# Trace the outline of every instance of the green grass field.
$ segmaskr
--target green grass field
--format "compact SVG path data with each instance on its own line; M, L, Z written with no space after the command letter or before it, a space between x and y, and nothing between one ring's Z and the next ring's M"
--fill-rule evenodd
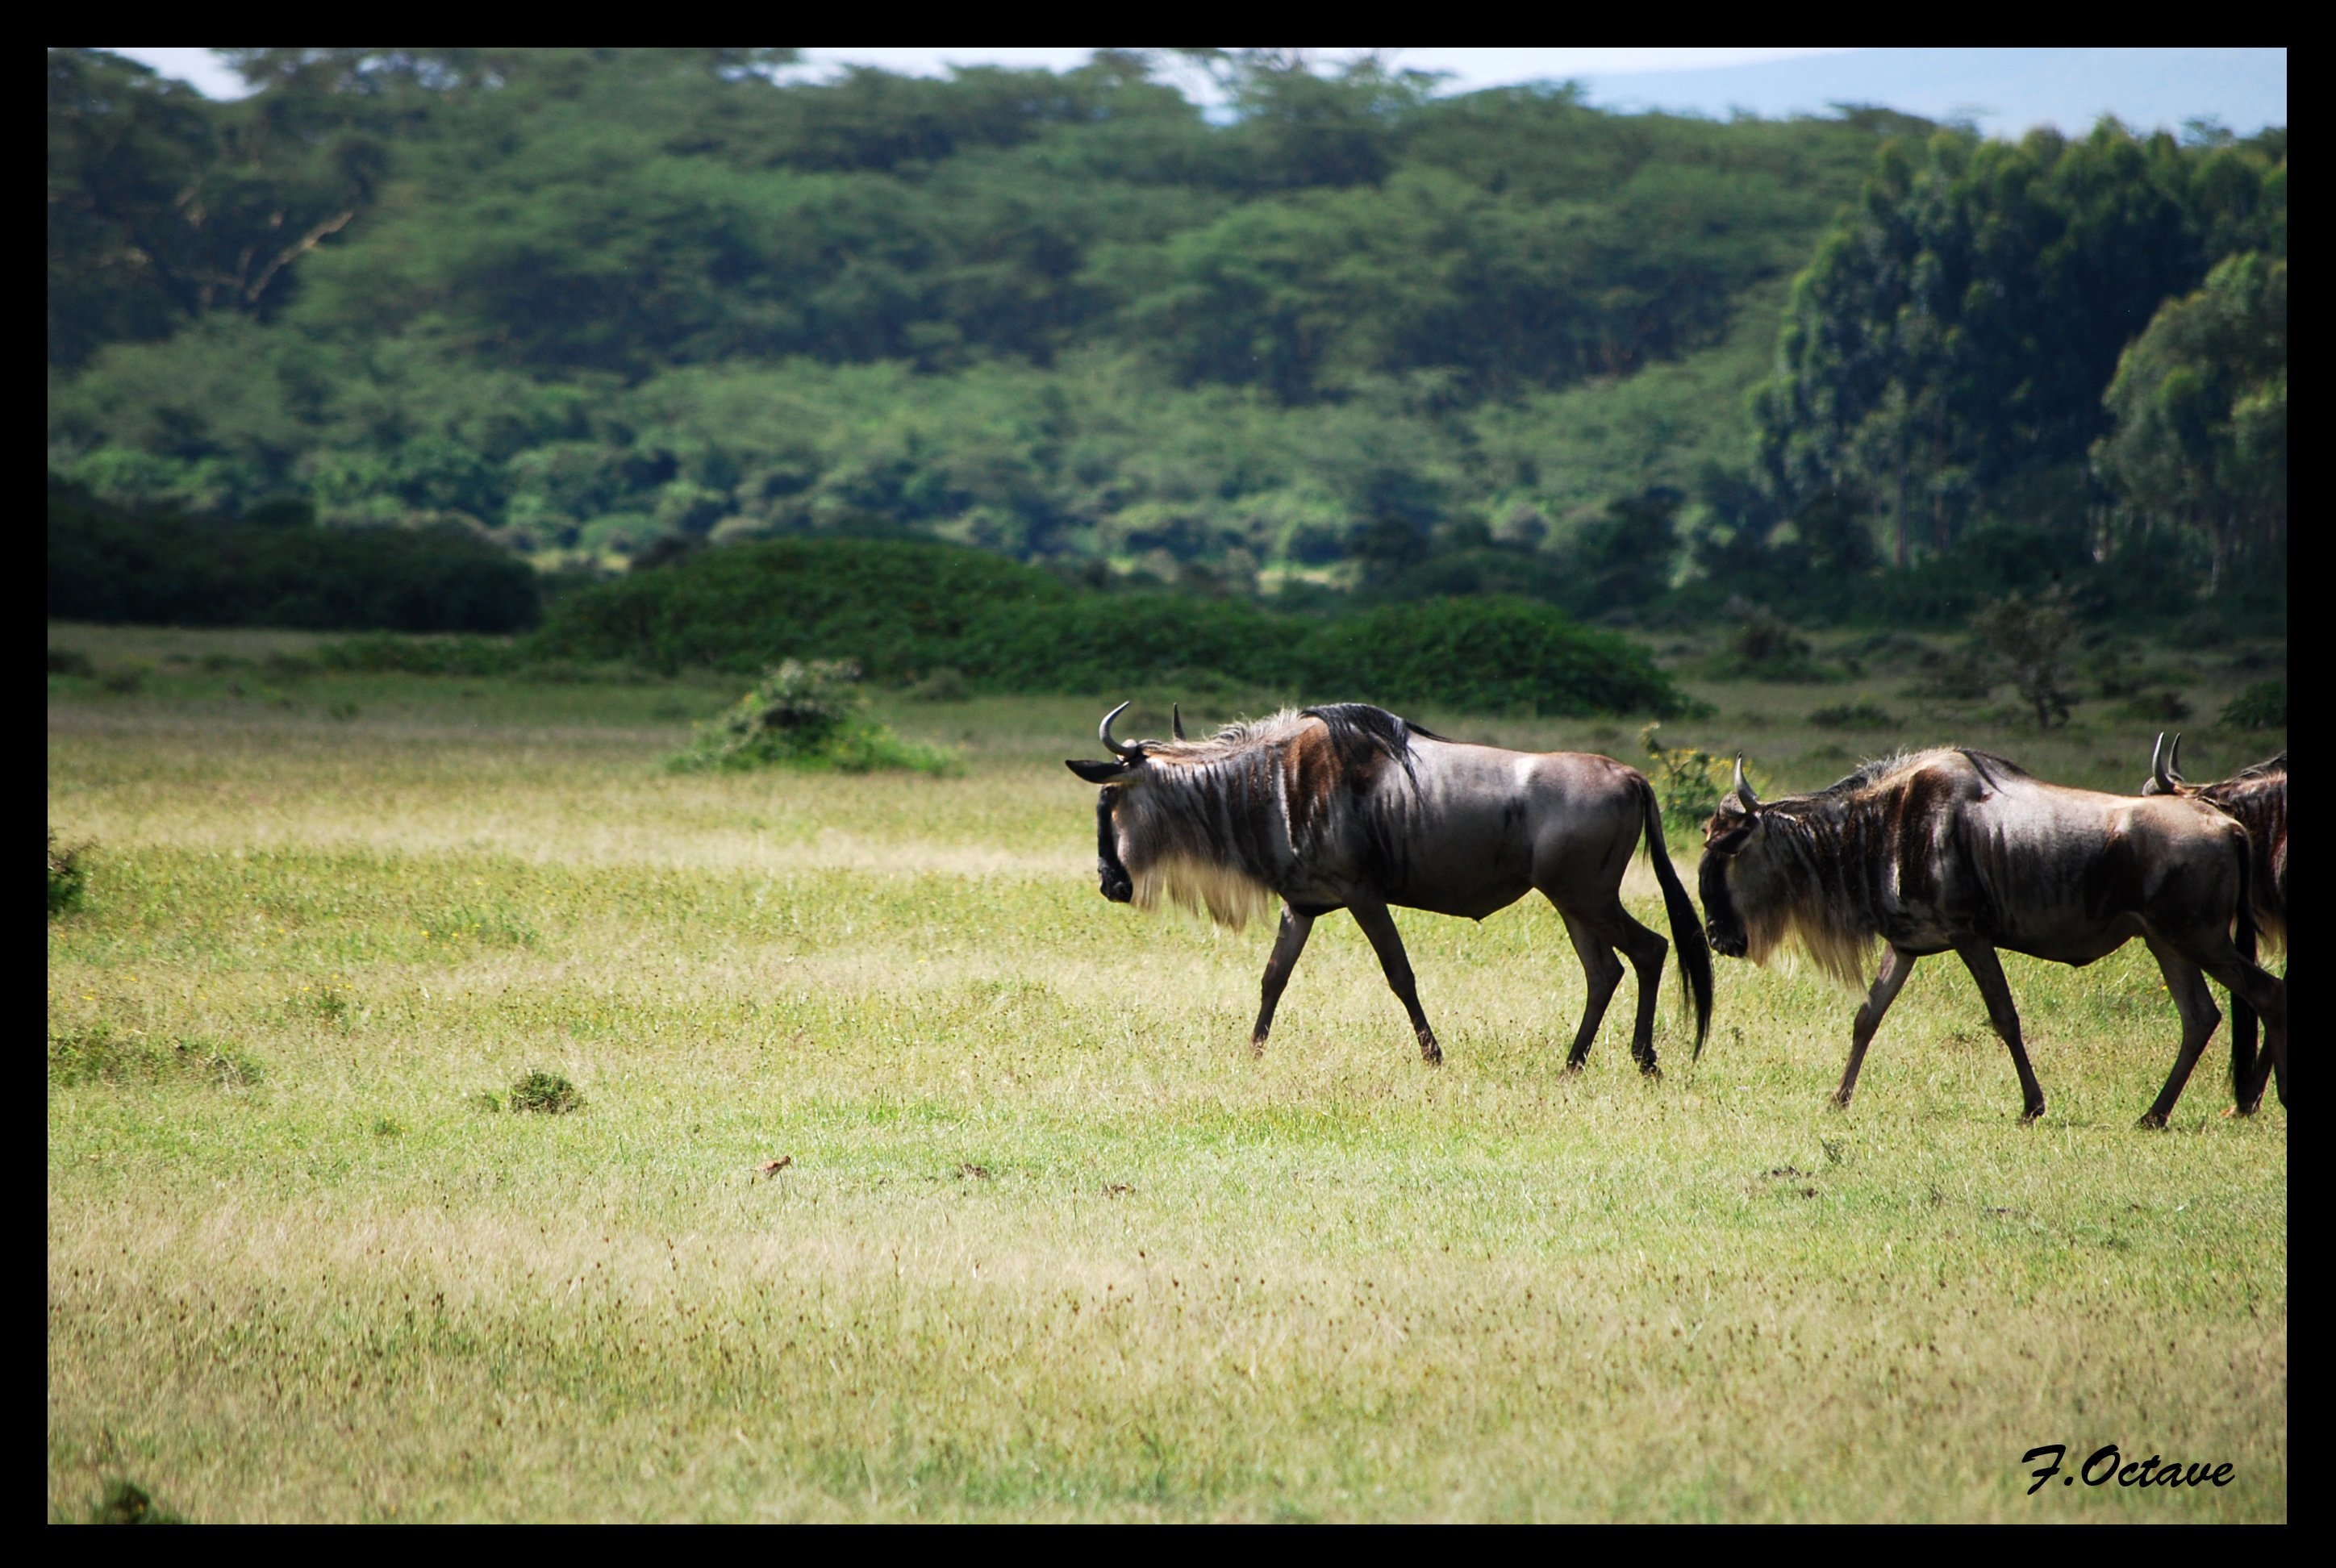
M2165 1134L2133 1130L2174 1057L2177 1020L2138 944L2082 972L2005 957L2051 1110L2023 1128L2012 1071L1960 965L1925 961L1888 1018L1848 1114L1828 1110L1855 1000L1815 977L1722 962L1713 1037L1698 1066L1666 996L1659 1085L1630 1067L1628 981L1584 1075L1560 1074L1583 980L1552 912L1523 903L1481 924L1398 913L1447 1062L1428 1070L1352 922L1322 923L1258 1064L1244 1045L1269 936L1138 916L1095 891L1092 798L1058 759L1092 754L1098 698L881 705L904 734L963 748L963 777L670 774L658 762L736 693L728 683L552 684L308 672L294 636L51 629L98 672L50 677L49 824L93 848L85 908L48 928L48 1511L84 1518L116 1477L191 1519L2283 1519L2287 1514L2287 1113L2233 1121L2220 1036ZM2091 701L2048 740L1992 710L1923 708L1883 670L1831 687L1689 684L1718 711L1664 735L1752 755L1781 788L1811 787L1897 744L1985 744L2065 781L2135 790L2156 728ZM2029 1487L2029 1448L2231 1464L2223 1488ZM2284 743L2207 724L2247 671L2188 666L2190 774L2206 778ZM1420 716L1461 736L1634 756L1636 726ZM572 1080L583 1104L563 1115L515 1114L511 1086L535 1069ZM1865 696L1899 717L1886 733L1813 728L1808 710ZM1625 889L1640 919L1661 925L1643 864ZM1675 830L1671 851L1691 885L1698 844Z

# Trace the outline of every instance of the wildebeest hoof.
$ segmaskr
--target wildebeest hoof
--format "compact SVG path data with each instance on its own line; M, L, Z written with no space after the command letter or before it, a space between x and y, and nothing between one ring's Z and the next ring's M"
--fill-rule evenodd
M1639 1064L1640 1072L1643 1077L1650 1081L1660 1082L1664 1075L1659 1066L1654 1061L1643 1061Z
M1584 1064L1582 1060L1569 1058L1563 1065L1562 1071L1568 1076L1578 1076L1584 1071Z
M2020 1125L2033 1125L2044 1115L2044 1106L2039 1105L2024 1111L2020 1118Z
M1439 1047L1433 1042L1428 1042L1422 1045L1422 1057L1425 1064L1433 1066L1441 1066L1443 1060L1443 1055Z
M2150 1131L2162 1130L2167 1125L2167 1116L2153 1111L2145 1114L2139 1118L2136 1125L2137 1130Z

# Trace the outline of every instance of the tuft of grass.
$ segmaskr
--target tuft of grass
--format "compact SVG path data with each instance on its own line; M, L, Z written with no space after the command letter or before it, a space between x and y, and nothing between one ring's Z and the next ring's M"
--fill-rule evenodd
M89 677L96 672L93 662L85 652L72 647L50 646L47 650L47 674L54 676Z
M81 908L85 895L88 872L86 858L90 844L60 846L55 830L48 830L48 915L51 920Z
M142 688L148 671L147 667L140 665L123 665L103 670L97 678L102 688L116 696L136 695Z
M189 1523L183 1516L154 1503L146 1490L127 1478L117 1478L108 1484L101 1499L89 1517L89 1523L102 1524L181 1524Z
M582 1107L582 1098L570 1081L563 1076L539 1069L530 1071L512 1085L509 1092L507 1105L511 1111L552 1115L564 1115Z
M851 773L898 770L942 774L959 772L958 761L947 753L904 739L870 716L858 667L847 661L788 661L780 664L726 712L697 726L689 746L668 760L675 771L743 770L774 766Z
M173 1078L196 1081L229 1088L248 1086L263 1080L263 1065L248 1054L199 1037L159 1042L140 1032L117 1032L109 1022L101 1020L85 1029L47 1037L47 1076L51 1084L66 1085L86 1082L113 1084L152 1083Z

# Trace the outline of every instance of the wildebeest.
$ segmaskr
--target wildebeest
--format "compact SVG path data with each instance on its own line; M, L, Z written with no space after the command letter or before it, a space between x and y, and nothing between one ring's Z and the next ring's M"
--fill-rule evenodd
M1795 937L1822 969L1854 986L1876 939L1887 945L1865 1000L1855 1015L1850 1054L1834 1104L1847 1106L1868 1045L1919 957L1953 950L1971 971L2020 1076L2025 1121L2045 1110L1997 951L2000 948L2081 968L2140 936L2156 958L2184 1023L2180 1056L2142 1125L2163 1126L2220 1016L2202 976L2211 974L2261 1014L2285 1102L2285 984L2242 956L2233 941L2234 924L2249 922L2250 855L2244 831L2214 808L2190 799L2123 797L2050 784L1988 753L1955 748L1924 751L1869 764L1824 791L1761 803L1745 780L1739 758L1734 785L1708 825L1699 880L1712 947L1726 955L1760 960Z
M2145 795L2184 795L2207 803L2239 822L2247 830L2253 848L2253 907L2256 930L2264 940L2283 950L2287 940L2287 755L2284 751L2212 784L2192 785L2178 772L2179 733L2175 735L2170 748L2162 731L2153 751L2151 774L2140 791Z
M2264 940L2283 950L2287 942L2287 756L2285 751L2215 784L2191 786L2178 772L2179 733L2169 746L2162 731L2153 749L2150 774L2140 791L2145 795L2185 795L2205 802L2239 822L2247 832L2252 848L2251 876L2253 926ZM2256 1061L2256 1022L2252 1008L2235 995L2233 999L2232 1040L2234 1082L2243 1108L2258 1103L2263 1089L2263 1066ZM2252 943L2240 942L2243 957L2255 958Z
M1251 1049L1261 1053L1279 999L1318 917L1342 908L1352 911L1407 1013L1425 1060L1441 1061L1389 905L1482 920L1538 888L1563 919L1588 979L1588 998L1566 1066L1579 1069L1590 1048L1628 958L1640 983L1631 1052L1644 1073L1657 1073L1652 1021L1667 942L1624 911L1618 889L1643 830L1695 1008L1698 1056L1711 1008L1711 966L1694 910L1668 858L1655 794L1640 772L1603 756L1572 753L1528 754L1447 740L1375 706L1347 703L1279 713L1196 741L1165 741L1118 742L1110 730L1124 702L1098 726L1112 761L1067 761L1079 778L1102 785L1097 804L1099 876L1105 898L1150 909L1167 899L1237 927L1281 899L1279 935L1264 973Z

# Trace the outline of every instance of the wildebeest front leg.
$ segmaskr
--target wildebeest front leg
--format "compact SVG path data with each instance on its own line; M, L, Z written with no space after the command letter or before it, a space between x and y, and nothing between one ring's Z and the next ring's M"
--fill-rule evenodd
M1845 1108L1850 1103L1865 1053L1882 1020L1915 963L1915 958L1893 947L1887 949L1866 1000L1860 1008L1854 1021L1852 1048L1842 1081L1831 1100L1836 1107Z
M1991 1025L2009 1049L2020 1080L2023 1099L2022 1122L2032 1122L2042 1115L2047 1104L2023 1045L2018 1014L1998 957L1992 946L1975 944L1956 950L1978 986L1987 1007Z
M2148 943L2164 973L2167 991L2176 1005L2184 1027L2176 1062L2158 1096L2137 1125L2145 1128L2163 1128L2221 1018L2199 966L2154 939Z
M1425 1060L1431 1065L1441 1064L1440 1047L1419 1004L1414 976L1395 923L1384 905L1358 903L1351 906L1353 914L1376 951L1391 989L1405 1006Z
M1261 1002L1251 1041L1252 1054L1261 1056L1277 1006L1289 979L1307 942L1314 919L1312 915L1301 914L1285 904L1280 919L1279 933L1263 976L1261 986Z

